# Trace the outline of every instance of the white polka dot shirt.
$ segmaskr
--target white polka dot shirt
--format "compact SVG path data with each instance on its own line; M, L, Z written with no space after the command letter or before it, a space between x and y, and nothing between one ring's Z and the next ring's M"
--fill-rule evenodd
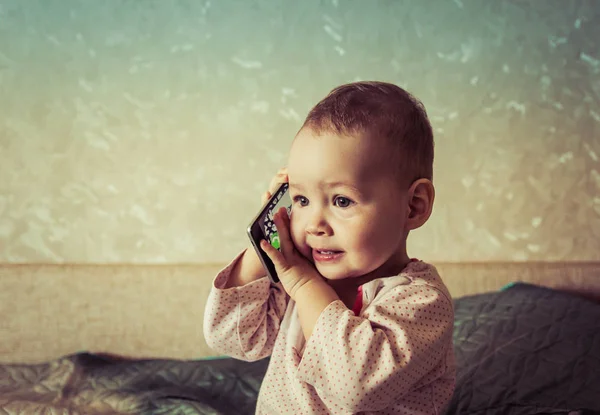
M452 343L453 305L447 289L433 266L420 261L411 262L400 275L374 280L362 286L362 307L356 314L340 301L334 301L321 313L309 340L305 341L294 303L279 284L273 284L265 277L241 287L223 289L232 268L239 256L217 276L207 302L204 323L205 338L210 346L221 353L251 362L271 355L270 363L259 393L256 414L263 414L412 414L441 414L452 396L455 383L455 369Z

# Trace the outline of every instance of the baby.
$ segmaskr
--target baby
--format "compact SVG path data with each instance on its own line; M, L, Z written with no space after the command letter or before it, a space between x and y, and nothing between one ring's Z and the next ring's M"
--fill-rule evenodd
M452 395L455 382L454 358L452 345L453 305L447 289L433 266L408 256L406 243L409 232L422 226L430 216L434 199L432 172L434 147L432 130L425 109L419 101L398 86L381 82L356 82L335 88L311 110L292 143L287 166L273 180L263 202L282 182L288 182L293 204L289 218L284 208L274 216L281 243L281 252L265 242L261 246L273 261L281 283L271 284L253 248L244 251L216 276L206 308L204 326L206 340L212 348L236 358L250 361L272 356L259 393L256 414L343 414L366 413L397 414L441 414Z

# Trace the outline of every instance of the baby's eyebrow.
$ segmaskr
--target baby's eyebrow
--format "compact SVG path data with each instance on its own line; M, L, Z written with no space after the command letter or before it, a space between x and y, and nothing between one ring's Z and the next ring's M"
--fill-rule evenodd
M344 187L352 190L357 193L361 193L360 189L354 185L345 182L339 181L333 182L323 182L320 186L325 189L329 189L339 187ZM306 189L301 184L295 183L289 183L289 189L300 190L298 191L303 191Z
M351 184L339 181L335 181L337 182L327 182L325 183L326 187L330 188L339 187L344 187L352 189L353 191L360 192L358 188L355 186Z

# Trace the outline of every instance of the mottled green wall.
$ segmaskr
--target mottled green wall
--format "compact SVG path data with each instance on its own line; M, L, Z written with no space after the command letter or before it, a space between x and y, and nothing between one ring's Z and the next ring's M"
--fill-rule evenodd
M260 196L274 172L285 163L289 144L309 108L337 84L360 79L395 81L424 100L436 132L436 205L431 222L411 236L409 254L431 261L458 260L600 260L600 2L594 1L268 1L62 1L0 0L0 262L225 262L247 244L244 229L258 207Z

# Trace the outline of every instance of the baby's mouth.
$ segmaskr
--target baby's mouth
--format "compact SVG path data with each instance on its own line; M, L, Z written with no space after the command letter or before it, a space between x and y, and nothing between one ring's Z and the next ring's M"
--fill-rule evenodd
M316 249L315 251L320 254L327 255L331 255L336 253L340 253L343 251L331 250L320 250Z
M319 263L328 262L333 262L337 260L342 256L344 252L339 250L319 249L312 249L312 257L315 262L321 262Z

